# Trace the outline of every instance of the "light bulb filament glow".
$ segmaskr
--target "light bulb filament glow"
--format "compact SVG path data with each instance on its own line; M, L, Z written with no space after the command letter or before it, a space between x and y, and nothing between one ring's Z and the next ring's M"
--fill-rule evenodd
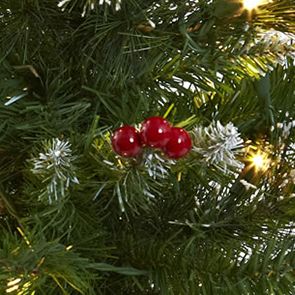
M264 160L262 156L263 155L255 155L252 159L252 161L255 167L256 166L258 168L262 168L264 165Z
M250 158L251 166L257 171L266 171L268 168L270 163L270 159L268 158L267 154L260 151L256 151L258 152L251 154Z
M252 10L256 8L261 5L265 4L267 2L264 0L243 0L243 7L246 9L251 11Z

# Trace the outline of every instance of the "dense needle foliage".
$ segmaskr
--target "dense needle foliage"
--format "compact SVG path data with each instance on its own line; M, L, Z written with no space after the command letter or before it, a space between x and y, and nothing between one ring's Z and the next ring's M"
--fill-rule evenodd
M24 295L35 294L123 294L155 294L163 295L226 294L294 294L295 282L294 226L295 212L295 105L294 60L295 0L273 0L250 12L237 0L181 0L177 1L125 0L100 1L96 0L0 0L0 293ZM196 126L207 126L218 120L224 125L230 122L237 126L246 146L257 146L267 152L271 165L260 171L250 167L246 150L237 156L245 169L223 169L203 161L196 152L174 163L159 157L148 163L148 159L122 159L111 150L110 132L122 124L140 124L147 116L166 116L173 124L184 127L193 134ZM51 158L63 158L58 168L49 163ZM165 173L150 173L162 169Z

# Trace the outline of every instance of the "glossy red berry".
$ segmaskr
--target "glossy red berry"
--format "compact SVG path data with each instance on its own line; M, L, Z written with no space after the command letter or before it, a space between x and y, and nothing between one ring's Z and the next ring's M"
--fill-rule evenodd
M126 125L127 126L123 126L118 129L114 131L112 138L112 146L114 151L118 154L124 157L133 157L137 156L140 152L141 150L141 146L140 139L139 135L134 127Z
M184 156L191 150L192 146L192 142L190 136L188 132L181 128L180 128L175 127L171 129L170 138L170 139L163 150L169 158L176 159L180 158Z
M150 147L158 148L162 148L166 145L170 138L171 127L168 121L160 117L150 117L143 122L141 130L141 139L143 144Z

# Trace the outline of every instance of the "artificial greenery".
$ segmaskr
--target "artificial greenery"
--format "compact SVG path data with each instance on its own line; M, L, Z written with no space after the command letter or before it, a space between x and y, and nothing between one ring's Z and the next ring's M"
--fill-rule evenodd
M250 12L237 0L122 1L76 0L1 0L0 7L0 277L0 294L114 294L118 295L141 294L177 295L212 294L293 294L295 258L294 252L295 186L295 90L294 43L295 19L294 0L274 0ZM183 127L193 133L196 126L207 126L216 121L226 124L232 122L238 129L246 147L260 146L267 153L272 164L262 171L250 168L246 149L237 156L245 169L222 170L193 153L173 163L159 155L152 164L144 159L126 159L118 157L112 150L110 142L111 132L122 124L140 124L147 116L164 116L175 125ZM65 166L62 171L55 170L43 158L54 154L57 140L67 143ZM287 41L277 36L289 37Z

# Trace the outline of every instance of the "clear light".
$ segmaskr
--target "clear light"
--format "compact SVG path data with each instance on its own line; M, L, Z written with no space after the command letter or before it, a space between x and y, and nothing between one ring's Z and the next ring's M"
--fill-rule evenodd
M268 168L270 164L270 159L269 159L267 154L264 152L258 150L258 151L251 153L249 158L251 163L250 167L254 167L255 171L266 171Z
M252 10L256 8L261 5L265 4L268 1L262 0L243 0L243 4L244 8L248 10Z
M252 159L252 161L255 167L259 168L261 169L264 165L264 159L262 155L255 155Z

